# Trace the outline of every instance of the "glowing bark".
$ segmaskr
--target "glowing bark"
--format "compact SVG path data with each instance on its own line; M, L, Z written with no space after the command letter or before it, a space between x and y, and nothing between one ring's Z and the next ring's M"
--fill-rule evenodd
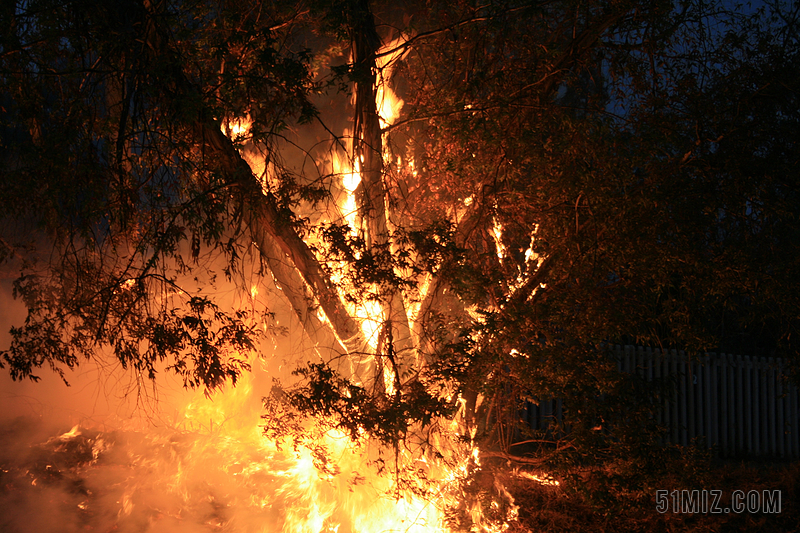
M390 239L387 222L386 187L384 179L382 134L376 100L378 85L376 55L380 47L380 40L375 27L374 19L367 2L360 2L356 9L351 36L353 60L358 80L355 85L354 143L354 160L359 163L362 178L358 200L364 235L371 250L390 250ZM397 384L413 362L416 352L413 342L407 314L400 289L393 287L383 287L380 294L386 335L389 345L381 351L390 358Z
M265 191L249 166L230 139L224 135L217 120L209 115L207 110L203 109L185 121L184 126L190 130L193 142L202 150L205 158L213 161L227 176L236 200L240 202L247 226L253 239L311 338L319 347L336 351L343 346L350 352L360 349L365 343L359 326L347 311L338 293L312 251L293 227L290 214L281 212L277 198L270 191ZM156 15L150 14L147 36L152 54L168 58L174 55L169 42L169 34L158 27ZM189 100L199 92L187 78L182 70L174 69L171 90L176 102L183 99ZM309 311L309 298L312 294L319 304L338 339L334 339L327 333L322 321ZM282 263L277 250L286 256L297 271ZM171 58L175 64L180 64L177 58Z

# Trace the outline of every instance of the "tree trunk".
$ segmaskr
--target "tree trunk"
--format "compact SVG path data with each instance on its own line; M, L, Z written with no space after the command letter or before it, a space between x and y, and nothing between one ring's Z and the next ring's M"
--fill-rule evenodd
M183 123L191 133L193 142L201 148L205 157L212 160L224 171L240 202L248 228L261 253L313 341L321 352L337 352L344 347L349 352L362 350L365 342L360 326L350 315L335 288L310 249L292 226L290 214L281 212L277 198L269 192L265 192L252 170L233 144L221 131L219 122L211 116L207 109L202 109ZM173 65L168 91L176 105L183 100L198 101L200 91L192 85L179 65L183 64L170 46L169 34L158 25L158 7L146 2L149 13L146 34L149 52L154 56ZM309 298L312 294L324 312L337 339L333 337L315 313L309 313ZM281 253L291 261L292 267L283 263Z
M383 162L383 143L376 101L377 75L376 54L381 44L367 0L360 0L354 9L351 31L353 62L356 74L353 154L354 164L360 165L361 183L359 201L359 210L366 242L371 251L391 253L388 227ZM416 361L416 352L402 295L400 289L395 287L381 287L380 295L386 338L392 343L378 354L388 356L396 374L394 380L398 382L411 371L411 367Z

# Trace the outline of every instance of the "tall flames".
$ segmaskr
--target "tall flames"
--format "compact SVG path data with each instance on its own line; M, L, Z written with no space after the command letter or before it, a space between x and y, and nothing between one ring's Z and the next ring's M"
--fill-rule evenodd
M395 477L377 472L373 443L351 441L349 437L337 431L324 432L325 462L311 449L276 443L265 438L260 425L262 390L255 386L255 380L271 373L254 355L253 374L243 376L237 386L212 396L197 393L182 406L171 422L144 430L120 428L99 430L78 426L40 446L43 459L16 473L15 483L30 483L27 490L45 483L61 488L48 495L59 509L56 522L29 529L23 524L15 524L19 531L187 532L320 533L430 532L445 531L443 510L454 502L456 487L479 465L478 450L462 438L440 443L439 450L451 455L443 460L396 450L402 460L414 464L427 481L414 492L397 487ZM359 161L336 156L329 164L340 178L341 195L335 211L356 232L358 212L357 189L361 180ZM403 104L386 83L394 56L388 55L379 67L383 74L377 92L381 128L394 123ZM374 350L384 316L377 301L349 302L351 314L359 320L368 345ZM266 188L270 186L270 167L253 151L243 148L242 155ZM248 120L237 120L223 126L223 132L245 147L249 127ZM482 523L479 506L466 511L482 531L499 531ZM454 437L462 429L458 421L448 421L440 437L446 440L448 428ZM407 301L411 321L416 318L415 302ZM385 385L390 392L394 382L389 375ZM423 292L430 279L419 280ZM254 286L250 293L254 300L259 293ZM388 152L384 154L385 165L391 164Z

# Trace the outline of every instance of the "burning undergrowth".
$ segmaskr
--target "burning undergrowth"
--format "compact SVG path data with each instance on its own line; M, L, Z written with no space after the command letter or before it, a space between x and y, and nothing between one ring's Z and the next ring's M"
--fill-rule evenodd
M284 453L266 444L258 447L246 446L231 437L167 430L152 430L146 433L120 430L105 432L76 427L70 431L31 448L27 456L3 465L3 530L8 532L87 531L151 532L264 531L368 531L356 521L370 518L348 516L347 501L337 494L343 487L346 500L355 498L359 488L373 488L365 475L349 468L343 469L334 480L317 471L309 454ZM422 506L401 519L404 530L420 530L435 509ZM374 491L373 497L381 499L380 491ZM394 529L387 521L385 529Z
M230 466L208 456L201 466L191 466L187 463L198 447L214 446L216 439L178 432L162 431L139 432L119 430L103 432L76 426L68 432L32 447L29 453L18 462L3 465L4 530L13 532L54 531L224 531L233 519L229 511L237 498L235 491L241 484L234 478L222 487L218 479ZM203 469L202 479L195 474L198 469Z
M380 456L375 443L354 441L341 431L328 431L314 447L280 447L265 437L258 416L247 404L253 393L249 376L236 388L208 399L200 393L185 406L177 422L157 427L84 427L79 425L48 438L41 435L46 431L27 418L5 424L0 445L0 529L8 533L91 532L149 533L250 532L344 533L392 531L427 532L446 530L445 522L459 516L458 522L487 532L492 527L482 524L481 509L463 500L465 487L474 492L480 480L477 448L448 458L455 463L436 462L407 450L399 454L406 480L417 473L416 488L398 487L398 477L379 472ZM324 455L315 452L324 447Z

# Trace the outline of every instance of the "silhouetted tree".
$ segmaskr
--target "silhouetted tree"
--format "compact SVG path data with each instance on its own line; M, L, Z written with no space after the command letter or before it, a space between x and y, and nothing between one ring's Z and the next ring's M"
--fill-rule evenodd
M272 398L273 433L299 435L303 412L358 435L364 432L393 445L413 437L424 443L463 404L464 428L506 448L520 398L533 395L564 397L576 440L599 448L613 442L589 430L598 419L616 418L638 430L647 418L620 411L630 396L603 347L621 340L690 349L767 350L792 358L797 350L798 76L797 10L779 1L745 13L724 3L667 2L411 3L393 7L364 0L290 3L36 0L7 4L0 15L0 140L2 144L0 260L20 273L13 288L29 309L2 358L15 378L30 377L44 364L58 371L106 348L141 375L153 377L161 363L183 375L187 386L218 387L248 368L242 351L252 348L259 331L244 311L221 307L208 291L182 285L180 279L213 276L204 254L219 253L230 278L250 249L255 252L290 304L322 359L298 370L300 384ZM352 115L346 136L314 102L332 98ZM360 173L354 220L339 208L352 169ZM378 307L374 340L366 337L354 308L374 302ZM399 116L390 118L381 104L391 88L405 103ZM301 142L305 131L330 135L321 143ZM307 158L299 164L286 155L294 150Z

